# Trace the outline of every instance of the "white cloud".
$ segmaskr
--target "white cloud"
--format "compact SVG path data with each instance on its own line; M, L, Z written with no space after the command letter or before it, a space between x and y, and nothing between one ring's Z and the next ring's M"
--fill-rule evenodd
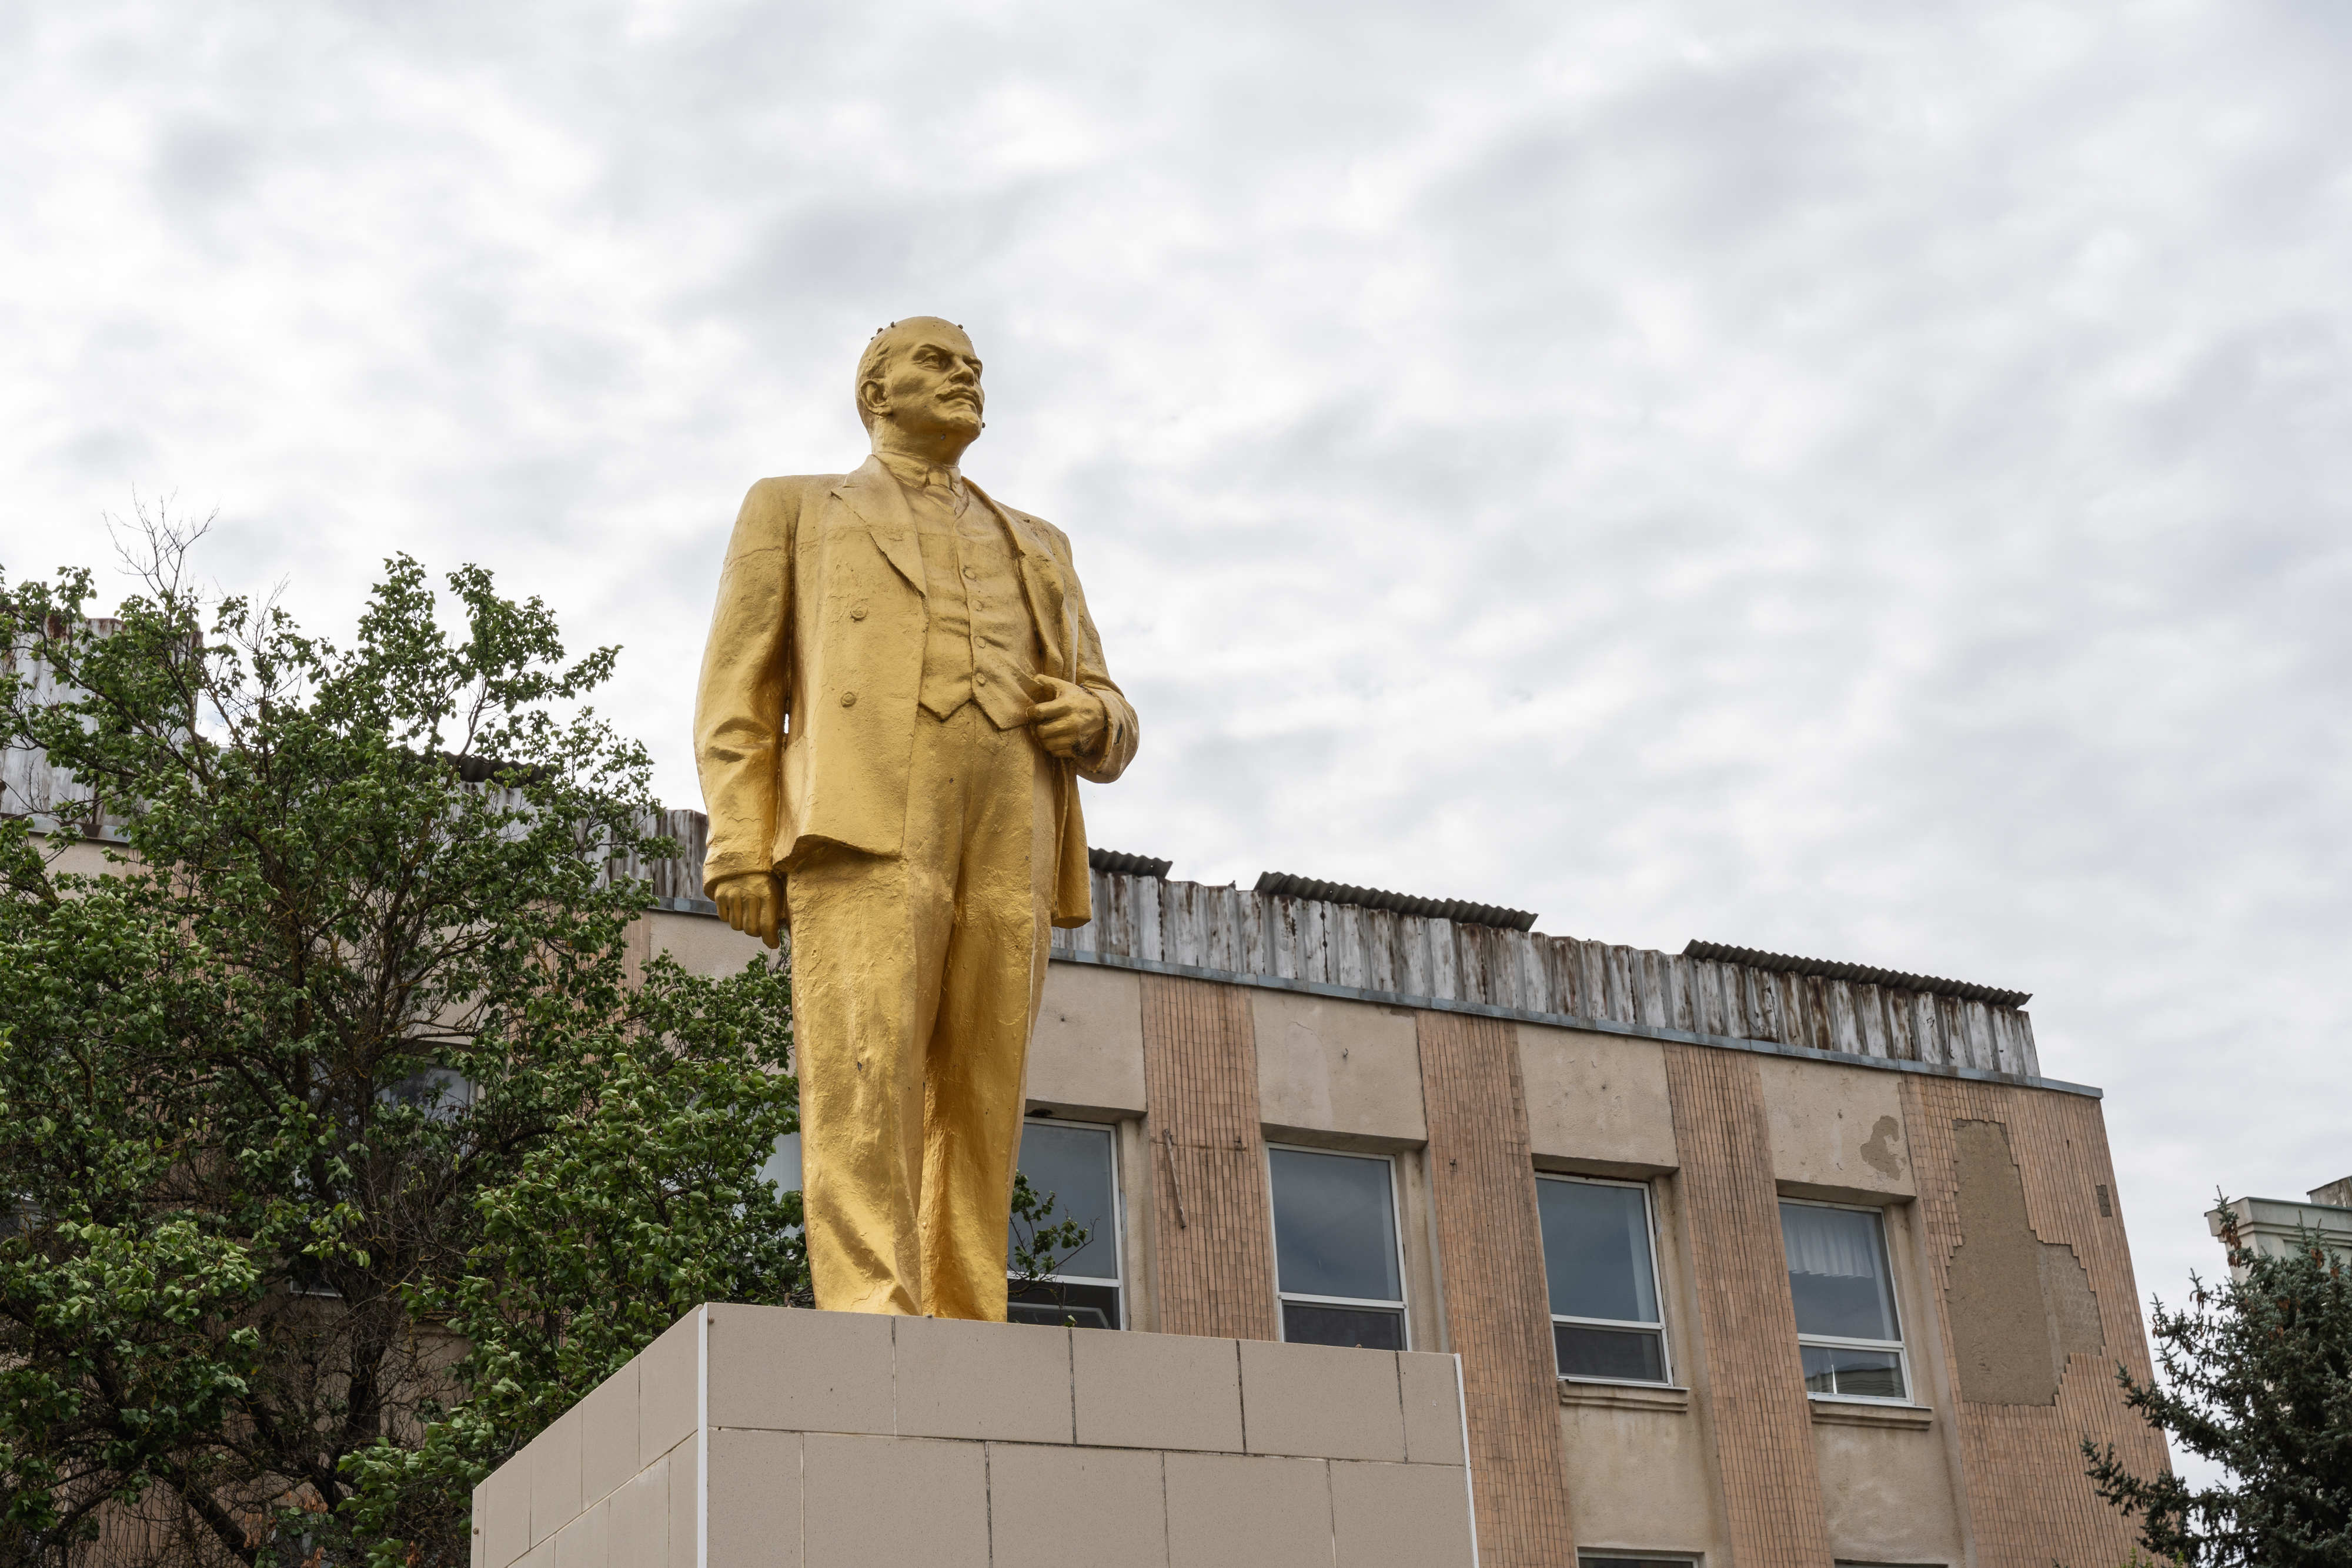
M2214 1255L2198 1216L2212 1186L2285 1194L2344 1174L2346 841L2352 190L2344 18L2282 5L148 5L86 0L14 6L3 28L1 510L11 571L107 559L98 516L140 490L223 511L211 568L239 585L284 578L311 620L347 618L381 555L482 561L558 606L579 640L629 645L613 706L654 745L672 799L694 798L683 726L720 540L750 479L855 462L847 375L868 330L931 309L970 324L989 361L994 424L970 465L996 492L1066 524L1147 737L1131 779L1089 799L1097 839L1217 881L1269 868L1539 909L1545 929L1675 947L1695 936L2032 988L2047 1071L2102 1085L2144 1288L2174 1296Z

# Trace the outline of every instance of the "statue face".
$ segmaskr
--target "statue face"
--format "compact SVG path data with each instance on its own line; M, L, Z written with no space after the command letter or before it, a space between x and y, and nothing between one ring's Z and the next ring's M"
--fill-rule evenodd
M876 416L915 436L965 445L980 434L984 401L981 382L982 364L968 337L950 324L931 319L900 323L892 334L897 339L878 375L860 390Z

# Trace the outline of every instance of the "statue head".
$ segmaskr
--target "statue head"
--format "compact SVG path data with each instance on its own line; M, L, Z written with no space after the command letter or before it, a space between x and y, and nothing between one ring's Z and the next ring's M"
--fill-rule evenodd
M962 328L933 316L898 320L874 335L859 361L855 393L859 417L878 448L886 444L951 464L982 431L984 397L981 384L982 363Z

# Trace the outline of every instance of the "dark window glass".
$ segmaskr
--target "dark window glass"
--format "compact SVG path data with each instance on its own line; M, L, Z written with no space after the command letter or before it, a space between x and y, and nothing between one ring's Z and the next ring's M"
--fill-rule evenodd
M1269 1151L1280 1292L1392 1301L1401 1300L1390 1162L1383 1159L1274 1148Z
M1877 1214L1786 1202L1780 1211L1797 1326L1801 1334L1895 1342L1900 1338Z
M1685 1557L1665 1558L1647 1557L1638 1558L1581 1554L1579 1559L1580 1568L1692 1568L1695 1560Z
M1334 1306L1293 1301L1283 1303L1285 1341L1291 1343L1389 1350L1405 1349L1402 1312Z
M1087 1246L1061 1261L1057 1275L1113 1281L1118 1281L1111 1131L1098 1126L1028 1123L1024 1124L1018 1168L1034 1189L1055 1199L1049 1225L1074 1219L1091 1233Z
M1893 1352L1814 1344L1801 1345L1807 1391L1813 1393L1843 1396L1848 1397L1899 1399L1906 1396L1899 1355Z
M1115 1330L1120 1327L1119 1291L1112 1286L1055 1282L1033 1286L1011 1294L1008 1306L1009 1320L1014 1322Z
M1555 1322L1554 1333L1559 1375L1564 1376L1654 1382L1664 1382L1665 1372L1661 1334L1654 1331L1611 1329Z
M1639 1188L1574 1181L1539 1180L1537 1185L1551 1313L1555 1315L1648 1322L1659 1322L1644 1192Z

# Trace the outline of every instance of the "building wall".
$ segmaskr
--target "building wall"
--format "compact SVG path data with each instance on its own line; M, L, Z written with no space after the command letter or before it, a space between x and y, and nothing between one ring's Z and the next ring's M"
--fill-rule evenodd
M1520 1062L1514 1028L1500 1020L1425 1010L1417 1017L1419 1082L1430 1127L1429 1158L1450 1348L1461 1356L1482 1559L1498 1568L1541 1568L1570 1559L1574 1542L1562 1478L1562 1449Z
M1714 1564L1940 1563L2021 1568L2122 1562L2132 1535L2082 1479L2077 1437L2113 1442L2144 1472L2166 1463L2160 1442L2119 1404L2111 1369L2150 1366L2096 1093L2037 1080L2030 1025L2016 1009L1558 939L1129 877L1097 877L1100 930L1062 935L1027 1068L1031 1112L1111 1124L1124 1212L1129 1327L1235 1340L1278 1340L1267 1139L1395 1158L1411 1347L1462 1355L1480 1543L1489 1564L1570 1563L1576 1549L1686 1553ZM1651 1190L1672 1388L1563 1382L1555 1377L1533 1180L1541 1170L1640 1181ZM1830 1406L1803 1394L1777 1212L1781 1197L1870 1206L1883 1213L1915 1391L1910 1408ZM636 964L665 952L697 974L730 973L762 950L682 896L667 895L630 934ZM72 870L106 871L98 845L67 847Z
M1463 1354L1483 1561L1568 1563L1576 1549L1688 1553L1712 1564L1966 1563L2031 1568L2121 1562L2132 1535L2081 1479L2075 1437L2087 1431L2156 1466L2161 1448L2115 1397L2114 1363L2147 1375L2147 1354L2095 1096L2064 1087L1975 1081L1877 1059L1743 1049L1222 980L1133 970L1098 960L1055 963L1029 1077L1032 1108L1118 1123L1124 1133L1130 1214L1135 1327L1278 1338L1263 1162L1266 1138L1398 1156L1413 1344ZM1560 1383L1554 1375L1532 1180L1540 1170L1643 1181L1651 1188L1675 1389ZM1832 1406L1804 1395L1777 1212L1781 1197L1873 1207L1883 1213L1914 1391L1910 1408Z
M2112 1372L2119 1363L2145 1382L2152 1374L2104 1126L2095 1101L1996 1085L1922 1079L1904 1085L1921 1173L1920 1226L1927 1294L1941 1304L1939 1351L1951 1376L1969 1523L1982 1563L2021 1568L2120 1561L2116 1518L2083 1477L2077 1438L2114 1443L2143 1475L2167 1464L2162 1441L2120 1405Z

